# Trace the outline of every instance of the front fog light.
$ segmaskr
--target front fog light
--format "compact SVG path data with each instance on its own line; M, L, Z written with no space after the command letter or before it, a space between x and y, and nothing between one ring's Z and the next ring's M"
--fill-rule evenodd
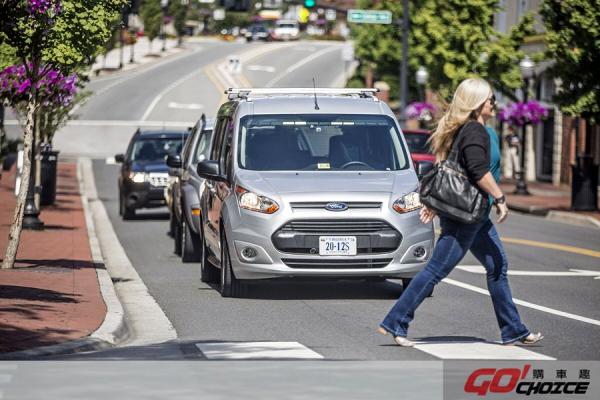
M245 247L242 251L242 256L247 259L250 259L255 258L258 254L258 252L253 248L249 247Z
M422 206L418 192L411 192L396 200L393 204L393 208L396 212L401 213L406 213L421 208Z
M413 253L414 257L419 258L421 258L425 256L426 255L426 251L424 247L421 246L417 246L413 251Z

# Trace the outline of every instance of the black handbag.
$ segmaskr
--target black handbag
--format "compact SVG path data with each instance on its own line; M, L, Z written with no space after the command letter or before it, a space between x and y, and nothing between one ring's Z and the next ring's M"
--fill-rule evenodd
M459 161L458 146L460 130L456 136L447 159L437 163L433 169L423 176L419 190L421 203L443 216L461 223L470 224L476 223L485 218L489 211L489 202L488 195L469 179L465 170Z

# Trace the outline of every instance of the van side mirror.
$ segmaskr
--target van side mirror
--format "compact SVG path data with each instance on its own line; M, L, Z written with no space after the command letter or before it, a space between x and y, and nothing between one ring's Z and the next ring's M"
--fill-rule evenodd
M170 168L180 168L182 167L182 163L181 156L178 154L170 154L167 156L166 163Z
M212 160L206 160L201 162L197 166L197 172L199 176L205 179L219 181L223 182L228 181L226 177L220 174L219 167L219 162Z
M429 161L419 161L416 166L416 170L419 180L425 175L434 169L434 163L433 163Z
M124 163L125 159L124 154L120 153L122 154L117 154L114 156L115 162L120 163Z

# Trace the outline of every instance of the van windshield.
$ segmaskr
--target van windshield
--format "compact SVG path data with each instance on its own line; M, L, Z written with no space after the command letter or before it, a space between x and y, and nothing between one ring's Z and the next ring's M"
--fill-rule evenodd
M393 171L409 168L409 162L399 132L392 118L375 115L303 115L255 115L242 118L238 146L238 162L241 168L260 171L323 170Z

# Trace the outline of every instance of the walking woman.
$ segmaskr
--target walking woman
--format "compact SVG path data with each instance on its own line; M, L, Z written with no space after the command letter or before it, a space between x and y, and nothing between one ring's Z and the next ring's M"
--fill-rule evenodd
M532 334L522 322L513 300L507 277L508 264L500 238L488 215L480 222L471 224L461 223L440 215L441 234L426 267L415 276L380 325L379 332L383 334L392 334L397 345L409 347L415 344L407 338L408 327L417 308L438 283L445 278L470 250L486 269L487 282L503 343L510 344L519 341L525 344L533 344L542 339L541 333ZM486 122L494 114L495 98L488 83L484 80L471 78L464 81L458 86L448 110L439 122L431 140L431 146L438 162L447 158L452 146L456 141L460 163L465 168L470 179L490 195L490 205L495 206L499 224L509 216L504 197L492 173L499 170L500 159L499 151L492 151L489 135L484 126ZM421 211L420 216L422 223L430 223L436 215L434 211L425 207Z

